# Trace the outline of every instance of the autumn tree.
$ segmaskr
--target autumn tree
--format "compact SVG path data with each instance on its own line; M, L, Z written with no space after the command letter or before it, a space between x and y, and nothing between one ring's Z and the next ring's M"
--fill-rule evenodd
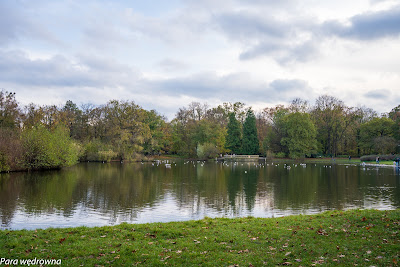
M161 116L154 109L149 111L145 111L144 119L144 123L148 125L150 132L151 137L146 140L143 145L144 152L151 155L164 153L170 150L171 142L171 127L166 121L165 117Z
M18 103L15 98L15 93L2 90L0 90L0 127L7 127L14 128L19 127L19 125L21 121L21 111L19 107Z
M282 145L281 141L285 134L284 129L284 117L290 112L287 108L282 105L278 105L273 108L265 108L263 111L268 121L271 126L264 140L263 141L263 145L266 151L269 151L275 154L288 154L287 147Z
M289 153L289 157L294 158L302 158L306 156L309 156L316 151L317 146L316 137L316 130L314 125L311 119L309 114L305 113L296 112L288 114L283 117L284 131L284 136L281 140L282 145L287 146Z
M149 126L144 122L145 116L145 111L133 102L112 100L105 107L105 121L106 127L104 139L107 142L111 143L118 153L120 158L129 160L135 158L143 149L143 145L151 136Z
M332 96L324 95L317 98L315 106L312 111L312 115L315 125L317 128L317 139L319 144L319 148L322 153L326 155L335 155L341 152L339 148L343 141L349 126L354 122L355 116L352 116L353 113L352 108L347 107L342 101Z
M360 137L359 144L362 151L365 154L379 153L382 154L395 152L396 148L396 141L393 135L393 130L395 123L394 121L388 118L383 117L381 118L375 118L361 125L360 130Z

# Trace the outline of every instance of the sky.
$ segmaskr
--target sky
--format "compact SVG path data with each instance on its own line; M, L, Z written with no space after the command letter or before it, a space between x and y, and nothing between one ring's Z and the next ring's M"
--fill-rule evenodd
M16 99L22 104L55 105L62 106L68 99L79 105L88 103L100 105L114 99L132 101L146 109L154 109L169 119L173 118L178 109L194 102L208 103L211 107L227 102L242 102L256 110L281 104L289 104L294 98L301 98L313 105L317 97L325 94L336 97L351 107L367 106L380 113L387 112L400 104L400 0L339 0L331 1L309 0L132 0L34 0L0 0L0 89L16 93Z

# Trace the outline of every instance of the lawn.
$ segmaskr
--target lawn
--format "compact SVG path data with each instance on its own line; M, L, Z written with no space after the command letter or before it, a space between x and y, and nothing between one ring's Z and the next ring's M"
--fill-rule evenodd
M276 218L254 218L250 217L233 219L221 218L207 218L196 221L144 224L124 224L103 227L53 228L42 230L2 230L0 234L0 257L6 259L53 259L62 261L62 266L125 266L138 265L161 266L167 265L178 266L242 266L283 265L306 266L323 264L335 266L339 264L366 266L397 266L400 259L400 210L385 211L367 210L353 210L349 211L333 211L315 215L301 215Z

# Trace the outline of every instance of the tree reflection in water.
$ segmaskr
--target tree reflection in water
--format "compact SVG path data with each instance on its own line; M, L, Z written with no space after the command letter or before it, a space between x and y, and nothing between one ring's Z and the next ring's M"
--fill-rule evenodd
M188 161L178 161L169 168L165 168L165 164L141 163L82 163L70 168L58 171L0 174L0 212L2 228L37 228L88 225L102 225L119 223L124 221L137 223L158 221L162 222L179 220L200 219L205 216L214 217L218 216L233 217L245 216L268 217L302 213L306 214L334 209L363 208L391 209L400 207L400 195L399 174L391 168L364 168L357 166L313 164L302 165L291 162L275 164L268 163L224 163Z

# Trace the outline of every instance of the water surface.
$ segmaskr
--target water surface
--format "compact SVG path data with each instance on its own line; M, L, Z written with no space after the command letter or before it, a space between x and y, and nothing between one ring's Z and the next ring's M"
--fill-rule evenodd
M166 161L155 163L82 163L70 168L58 171L0 174L0 208L1 228L24 229L55 227L115 225L122 222L137 223L178 221L197 219L207 217L241 217L245 216L270 217L294 214L309 214L336 209L343 210L357 208L392 209L400 208L400 175L394 167L383 168L333 164L262 163L224 163L192 161L181 161L173 162L170 168L165 166Z

